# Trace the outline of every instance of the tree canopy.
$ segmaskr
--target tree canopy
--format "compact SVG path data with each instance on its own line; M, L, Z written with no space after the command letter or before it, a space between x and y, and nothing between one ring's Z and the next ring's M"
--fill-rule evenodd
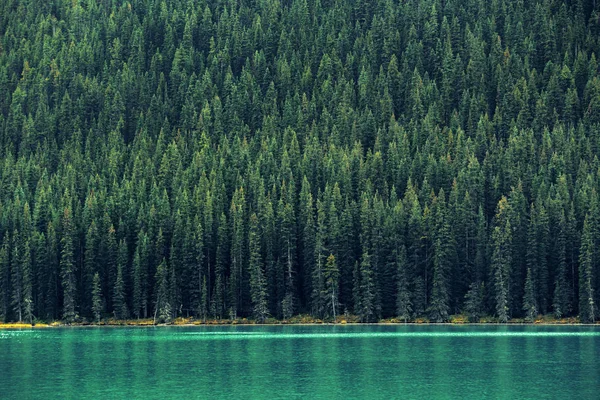
M178 316L284 318L307 312L319 318L351 313L368 322L384 318L447 320L451 314L465 312L473 319L486 314L503 320L543 313L595 321L600 295L600 70L600 11L598 3L584 0L405 1L389 0L188 0L72 1L6 0L0 7L0 320L97 320L104 316L147 318L169 321Z

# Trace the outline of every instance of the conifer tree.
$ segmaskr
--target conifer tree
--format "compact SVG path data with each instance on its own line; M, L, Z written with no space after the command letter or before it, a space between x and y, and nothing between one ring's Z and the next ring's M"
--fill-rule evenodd
M359 317L362 322L371 322L376 318L375 299L375 286L371 261L371 255L367 252L363 252L362 259L360 266L360 283L359 287L360 291L359 295L360 300Z
M98 253L97 255L98 240L99 242L98 231L95 221L92 220L86 233L85 242L84 261L82 275L82 281L81 304L84 314L89 310L92 305L92 298L90 297L92 293L93 279L96 272L98 272L99 268L97 261Z
M249 245L248 246L250 254L249 264L250 274L250 282L251 298L253 306L253 314L255 319L260 323L264 322L268 315L268 309L266 285L266 280L263 268L263 263L261 258L258 219L255 213L250 216L249 236L248 234Z
M480 318L484 315L485 310L484 305L485 298L484 297L484 290L485 290L483 282L473 282L470 286L469 290L465 297L465 312L467 315L470 322L479 322Z
M595 321L596 313L594 298L594 292L592 282L592 275L594 260L594 245L591 219L589 213L584 220L583 232L581 240L581 246L579 264L579 317L581 322L588 323L592 323Z
M509 300L509 277L511 262L511 246L512 242L511 231L511 225L507 215L508 209L508 204L507 200L504 196L498 204L492 235L493 246L492 263L491 269L493 274L493 278L495 295L495 310L500 322L504 323L508 321L509 315L508 298Z
M73 227L71 210L68 206L64 208L62 223L61 251L60 262L60 272L63 290L63 311L62 315L65 322L70 323L74 322L78 317L76 310L76 284L73 235Z
M8 241L6 236L3 241L2 247L0 249L0 321L6 321L9 315L9 303L10 281L9 250L9 246Z
M23 283L23 273L22 262L23 258L19 252L23 250L15 243L13 246L11 272L11 283L12 291L11 300L12 310L17 319L18 323L23 321L24 307L24 301L23 294L24 290ZM18 242L18 233L16 230L13 234L13 242Z
M436 211L435 216L437 224L433 246L433 259L434 267L432 296L428 309L430 319L436 322L446 322L449 318L449 302L450 298L448 280L451 266L454 260L453 253L455 249L450 230L450 226L447 214L445 200L445 195L443 189L441 189L436 203Z
M523 311L525 312L526 320L530 322L534 321L537 315L538 311L536 304L536 299L532 274L531 268L527 268L527 274L525 284L524 296L523 303Z
M29 240L25 240L23 251L21 264L23 284L23 314L24 320L30 324L33 324L34 314L33 292L32 281L32 266L30 245Z
M334 322L338 313L339 303L338 299L339 295L339 269L334 255L331 253L327 259L324 271L325 289L324 296L326 300L325 315L333 318Z
M122 239L119 244L117 263L117 274L115 283L113 303L114 314L117 319L128 319L128 310L126 298L125 276L125 272L127 261L127 247L125 241Z
M245 232L245 224L244 220L245 206L245 201L244 190L240 188L234 194L232 201L230 215L232 216L231 225L232 240L231 244L230 285L231 301L230 306L233 313L233 319L237 318L238 312L241 312L244 306L243 301L243 289L245 254L245 248L244 244Z
M396 307L396 311L398 318L403 320L406 323L411 318L412 310L412 303L410 295L408 283L407 259L405 246L402 246L396 255L397 279Z
M553 311L556 318L560 318L571 313L570 304L570 297L568 279L566 247L566 237L565 233L567 226L564 213L563 211L560 217L558 229L558 236L556 240L556 252L558 264L557 267L557 273L555 279L553 301Z
M202 276L202 282L200 300L198 308L198 315L200 315L201 316L203 321L206 321L208 313L208 306L209 302L208 297L208 290L206 276Z
M101 290L101 284L100 277L98 272L96 272L93 277L92 296L92 310L95 322L100 322L103 312L103 302Z
M169 289L169 284L168 267L165 259L163 258L157 269L155 279L156 283L156 287L155 291L156 295L154 317L154 323L161 322L170 323L172 319L172 310L170 302Z
M314 266L312 270L312 292L311 296L312 304L312 312L316 315L322 317L325 310L325 300L323 297L325 290L325 281L324 272L326 261L326 249L325 245L326 237L326 216L323 202L317 199L317 227L314 239Z
M146 318L148 315L148 285L147 266L149 253L148 242L148 235L141 231L138 237L138 242L134 256L133 263L133 313L135 317L139 319L141 317Z

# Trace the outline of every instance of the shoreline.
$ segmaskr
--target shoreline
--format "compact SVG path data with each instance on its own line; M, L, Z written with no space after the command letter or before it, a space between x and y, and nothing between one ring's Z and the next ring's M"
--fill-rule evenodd
M169 324L161 323L156 324L133 321L114 321L103 323L80 323L68 324L56 321L51 323L38 323L34 324L20 323L0 323L0 330L7 329L41 329L64 328L144 328L167 327L227 327L238 326L247 327L252 326L256 327L261 326L403 326L499 326L595 326L600 327L600 321L593 323L588 323L552 321L530 322L517 321L504 323L490 322L446 322L442 323L420 322L375 322L371 323L353 322L336 323L330 322L281 322L275 323L273 322L260 324L248 321L242 322L229 321L216 323L196 323L192 322L170 323Z

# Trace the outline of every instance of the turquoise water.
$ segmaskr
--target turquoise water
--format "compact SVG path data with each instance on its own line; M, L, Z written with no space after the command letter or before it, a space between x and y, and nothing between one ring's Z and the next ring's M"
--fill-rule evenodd
M360 326L251 326L115 328L65 328L30 330L0 330L0 399L177 399L181 398L266 399L354 399L485 399L600 399L600 327L584 326Z

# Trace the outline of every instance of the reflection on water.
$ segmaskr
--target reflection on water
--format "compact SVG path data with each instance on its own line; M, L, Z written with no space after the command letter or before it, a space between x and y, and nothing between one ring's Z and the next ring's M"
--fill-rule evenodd
M501 398L538 399L595 398L600 384L600 329L590 326L375 326L261 326L134 328L71 328L0 331L0 392L2 399L55 398L152 398L416 398L421 399L454 398Z

